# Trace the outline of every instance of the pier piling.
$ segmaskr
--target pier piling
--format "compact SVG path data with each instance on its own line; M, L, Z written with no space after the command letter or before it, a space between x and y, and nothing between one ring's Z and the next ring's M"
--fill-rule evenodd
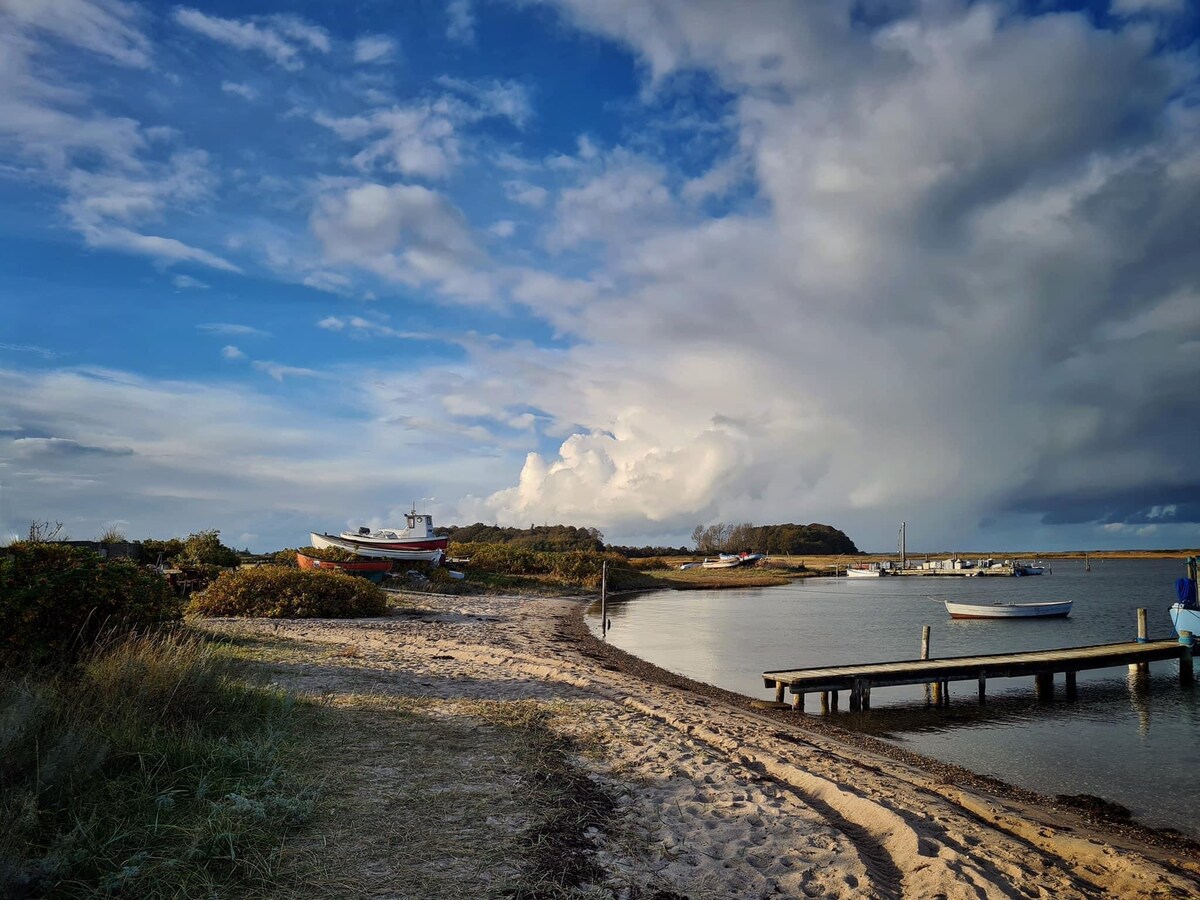
M1148 641L1147 618L1147 611L1144 607L1136 609L1137 617L1137 635L1136 639L1137 643L1145 643ZM1146 663L1139 662L1139 663L1130 664L1129 671L1144 675L1148 674L1149 669Z
M1190 690L1194 685L1193 666L1194 638L1192 632L1184 630L1179 632L1179 641L1183 648L1179 661L1179 674L1181 685Z

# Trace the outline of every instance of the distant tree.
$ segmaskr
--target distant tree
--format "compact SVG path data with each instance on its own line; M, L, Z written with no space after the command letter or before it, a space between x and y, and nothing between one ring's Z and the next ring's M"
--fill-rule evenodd
M62 531L63 523L59 522L51 523L47 521L32 521L29 527L27 541L31 543L43 543L69 540L69 536Z

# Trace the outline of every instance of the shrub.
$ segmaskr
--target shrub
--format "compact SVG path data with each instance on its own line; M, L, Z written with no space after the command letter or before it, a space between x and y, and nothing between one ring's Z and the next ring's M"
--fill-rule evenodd
M59 544L16 542L0 554L0 661L38 665L58 661L69 661L92 644L98 635L105 632L151 628L180 619L181 606L163 577L126 559L105 560L91 550Z
M219 539L220 531L213 529L192 534L183 542L182 551L177 558L181 566L194 565L207 565L228 568L240 566L241 559L235 551L221 543Z
M211 586L192 597L188 609L189 613L210 616L233 616L287 618L379 616L386 612L386 594L377 586L364 579L333 570L305 570L271 566L223 572Z
M291 552L293 553L293 563L295 562L294 553L300 553L310 558L334 562L366 561L366 558L344 549L334 547L322 548L307 546Z
M506 575L537 576L544 577L573 586L595 589L600 586L603 562L607 561L609 584L614 588L628 582L635 575L628 560L618 554L576 550L560 552L539 552L501 544L452 544L450 556L469 557L471 569Z

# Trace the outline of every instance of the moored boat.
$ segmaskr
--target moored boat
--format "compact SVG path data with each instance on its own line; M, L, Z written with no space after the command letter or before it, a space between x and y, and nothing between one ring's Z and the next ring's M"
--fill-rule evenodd
M865 567L848 567L846 571L847 577L860 578L877 578L886 575L885 571L877 566L867 566Z
M1176 585L1177 601L1169 609L1169 615L1177 634L1186 631L1195 636L1200 636L1200 600L1197 589L1198 561L1196 557L1190 557L1186 559L1187 569L1186 576L1177 580Z
M1073 605L1073 600L1030 603L1008 603L978 604L956 603L949 601L944 601L945 608L953 619L998 619L1021 618L1061 618L1069 615Z

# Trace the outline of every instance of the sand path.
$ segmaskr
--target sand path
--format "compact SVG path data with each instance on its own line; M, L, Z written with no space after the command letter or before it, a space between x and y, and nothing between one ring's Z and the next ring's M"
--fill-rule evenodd
M786 723L674 687L627 674L597 654L573 623L579 601L420 597L429 614L368 620L239 621L218 627L357 648L352 667L318 663L289 667L289 686L314 693L367 691L408 697L559 700L586 705L589 733L600 736L604 762L581 760L618 798L618 818L610 833L594 835L598 859L611 874L612 883L637 893L658 890L693 898L782 896L956 898L1200 897L1200 866L1122 835L1102 833L1067 813L1040 810L957 786L919 769L802 728L803 717Z

